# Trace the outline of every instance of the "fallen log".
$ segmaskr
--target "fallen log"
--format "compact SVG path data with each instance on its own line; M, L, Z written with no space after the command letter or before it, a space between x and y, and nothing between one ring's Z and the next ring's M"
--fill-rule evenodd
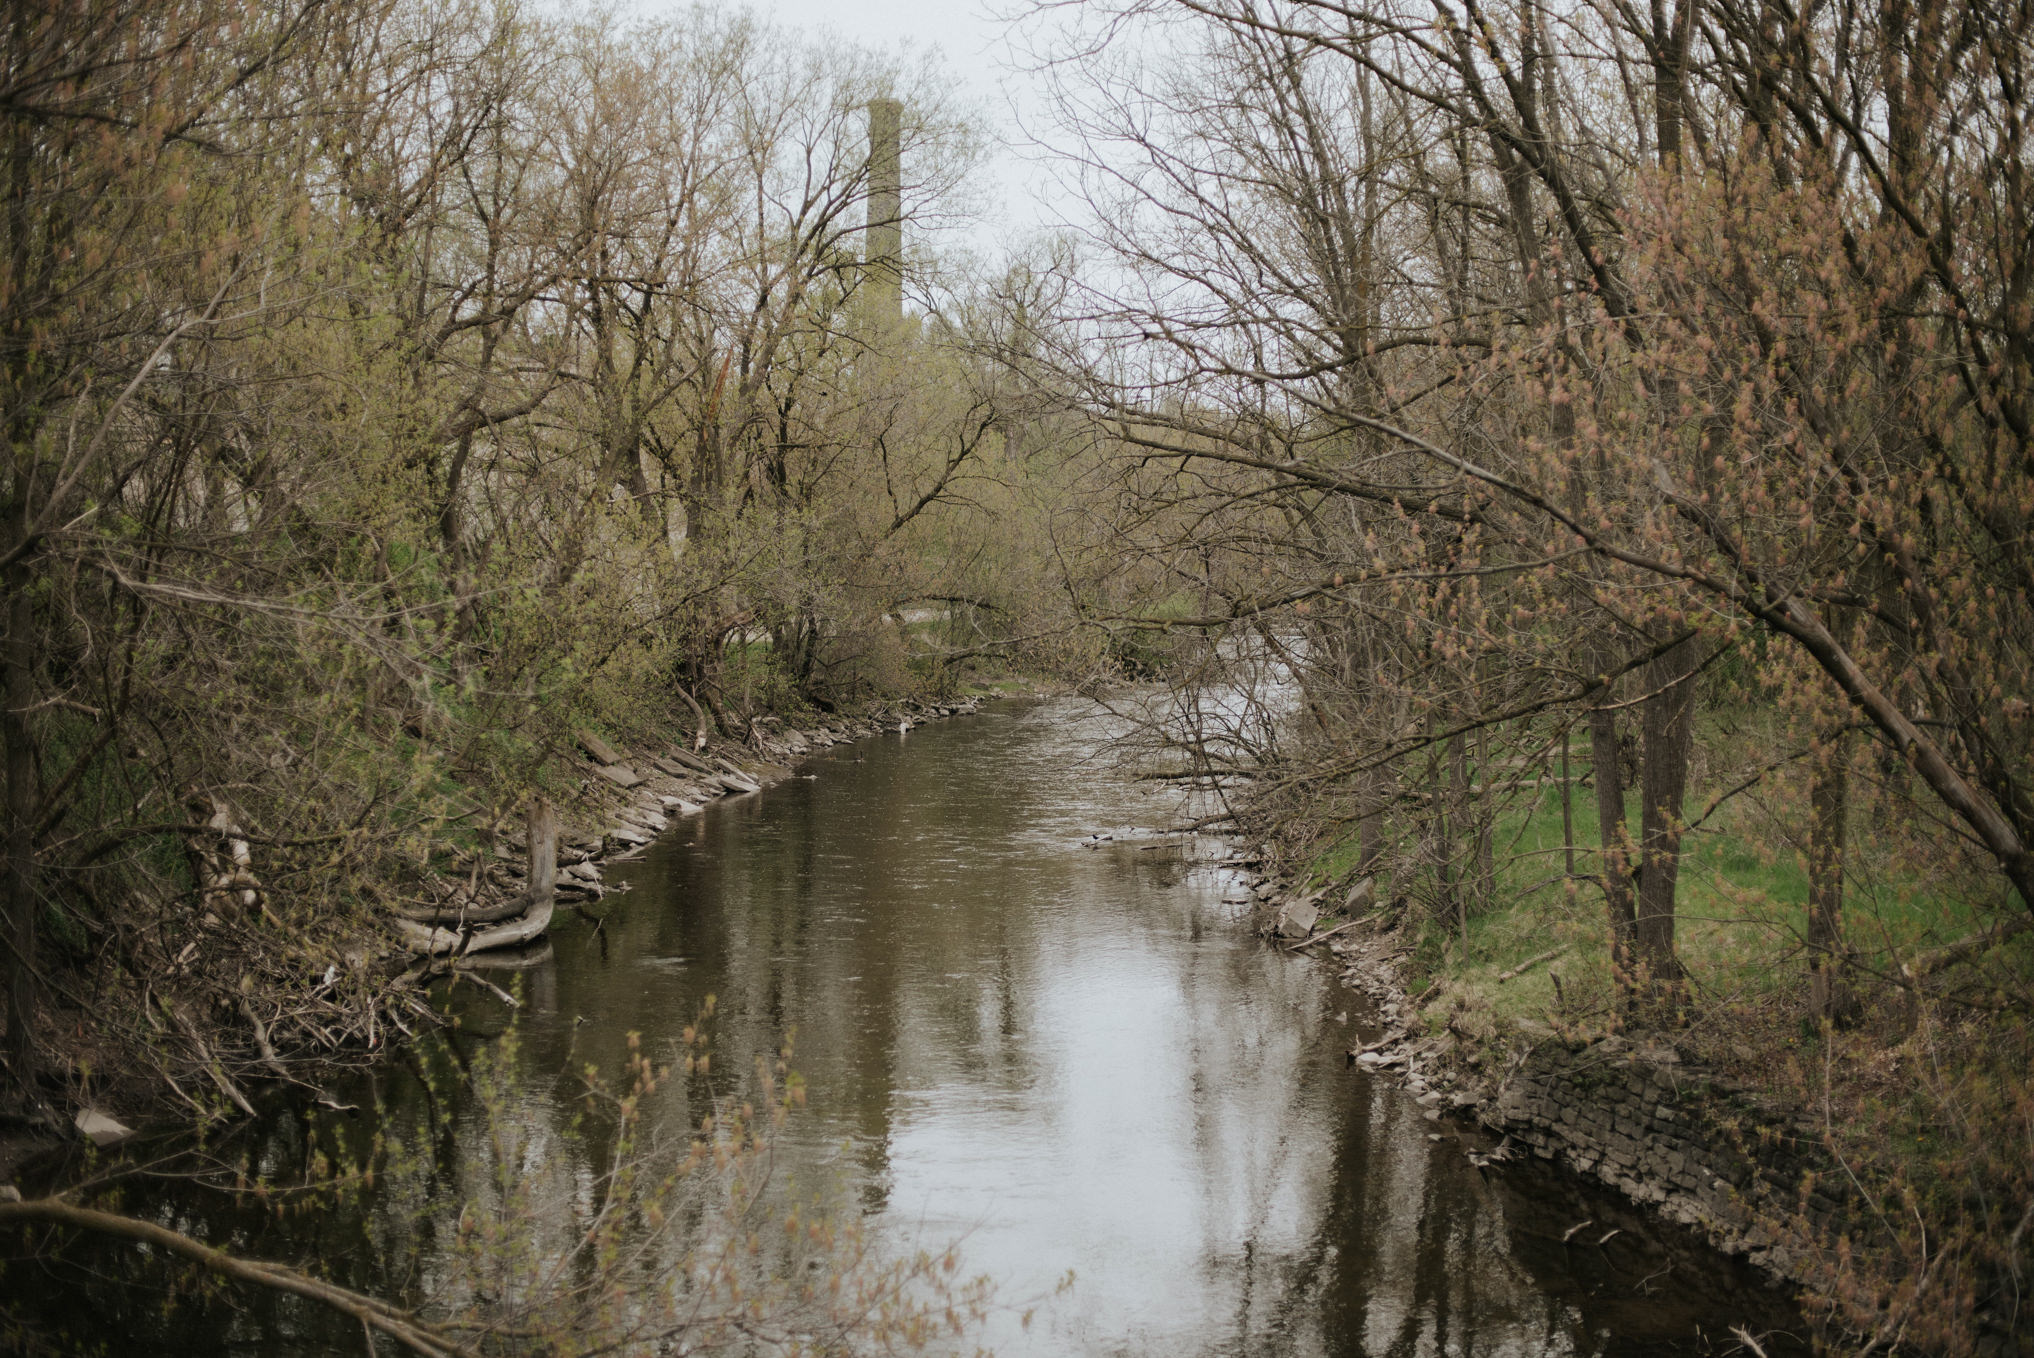
M528 890L517 898L525 904L521 916L480 930L463 927L450 929L400 917L395 922L410 951L428 956L457 956L491 949L523 946L546 934L556 905L557 823L555 812L546 799L535 799L529 814Z
M555 910L554 901L546 900L540 905L532 906L526 914L516 920L489 928L469 931L424 926L404 918L395 922L412 952L433 956L447 955L452 956L492 949L522 946L542 937L547 931Z
M255 1117L255 1110L245 1095L229 1077L204 1040L197 1027L181 1007L171 1005L171 1012L198 1051L204 1069L221 1092L246 1116Z
M521 1009L523 1003L513 995L483 977L476 974L476 969L470 965L462 963L453 967L450 972L456 980L462 980L488 991L511 1009Z
M2016 915L1994 929L1982 930L1955 942L1918 955L1901 966L1902 975L1909 981L1916 981L1964 961L1970 960L2018 935L2034 924L2034 916Z
M471 925L493 924L526 914L535 903L532 892L526 890L491 904L462 903L459 907L424 910L397 907L396 912L403 920L426 926L449 926L455 928Z
M1379 1052L1405 1039L1408 1035L1408 1029L1402 1026L1389 1030L1383 1037L1351 1050L1351 1055L1358 1056Z
M266 1027L243 994L238 1001L239 1010L251 1026L257 1046L263 1061L278 1078L289 1080L289 1072L280 1060L272 1044ZM243 987L247 983L243 977Z
M1294 951L1323 942L1350 929L1377 919L1384 912L1380 910L1358 918L1350 920L1325 931L1314 933L1294 943L1287 946L1287 951Z

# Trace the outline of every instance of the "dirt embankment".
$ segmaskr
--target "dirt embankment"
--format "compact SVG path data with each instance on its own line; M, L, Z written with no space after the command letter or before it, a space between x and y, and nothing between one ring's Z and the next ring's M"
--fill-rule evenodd
M803 728L759 727L749 744L699 749L673 744L655 750L617 748L588 731L578 735L582 758L572 771L573 795L559 811L556 890L561 902L573 905L601 901L609 892L600 867L638 855L677 819L696 814L717 798L753 793L792 776L794 762L824 749L890 731L978 711L981 699L972 697L942 702L906 701L885 705L858 716L840 716ZM529 877L527 833L519 831L503 837L482 872L493 898L513 897Z
M0 1190L40 1153L76 1139L110 1147L165 1121L224 1124L249 1115L265 1092L287 1086L314 1095L338 1068L378 1060L386 1050L440 1020L425 991L448 974L488 987L486 970L541 962L555 911L596 910L611 891L602 867L644 852L660 832L718 799L749 794L791 776L793 762L836 745L978 710L980 697L943 701L899 700L797 727L759 721L748 741L617 748L593 732L580 732L569 762L550 771L554 799L540 840L553 846L549 873L531 851L531 834L522 828L497 834L427 877L405 900L341 933L329 964L289 975L287 986L248 986L244 953L251 931L235 931L227 894L261 896L261 839L231 826L217 881L200 880L206 904L197 939L178 956L188 972L211 964L243 977L241 986L211 985L231 998L211 1005L160 1003L145 1013L157 1035L123 1050L105 1045L48 1051L58 1082L44 1085L40 1105L0 1126Z

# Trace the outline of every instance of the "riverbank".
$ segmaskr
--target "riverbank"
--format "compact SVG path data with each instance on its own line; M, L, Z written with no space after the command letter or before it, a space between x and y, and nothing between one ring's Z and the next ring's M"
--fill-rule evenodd
M1798 1234L1777 1225L1802 1215L1818 1233L1834 1230L1841 1203L1815 1186L1831 1167L1802 1109L1701 1063L1661 1034L1638 1038L1522 1020L1472 1033L1461 1024L1465 994L1436 982L1414 995L1408 965L1420 943L1413 929L1380 924L1389 908L1374 902L1375 881L1358 878L1338 905L1322 910L1323 894L1259 877L1249 887L1261 933L1288 953L1326 955L1342 983L1374 1004L1381 1033L1348 1049L1348 1063L1401 1083L1436 1121L1447 1116L1478 1125L1501 1138L1482 1164L1530 1154L1602 1182L1677 1224L1695 1227L1721 1253L1746 1258L1780 1284L1810 1285Z
M1734 1032L1721 1021L1725 1005L1683 1026L1627 1029L1613 1014L1566 1020L1558 1006L1565 946L1539 949L1503 970L1434 964L1430 940L1359 881L1352 911L1323 909L1324 891L1304 881L1256 879L1251 890L1261 931L1284 950L1316 956L1375 1005L1382 1031L1348 1049L1348 1063L1400 1082L1436 1120L1452 1119L1498 1138L1482 1165L1532 1157L1611 1187L1635 1204L1698 1231L1715 1249L1755 1265L1775 1285L1796 1291L1827 1342L1849 1348L1900 1333L1919 1351L2011 1355L2034 1354L2034 1319L2020 1306L2010 1264L2029 1220L2000 1221L1982 1247L1944 1227L1943 1192L1974 1192L1967 1165L1939 1154L1971 1129L1943 1128L1939 1139L1915 1137L1916 1105L1950 1088L1957 1104L2010 1136L2017 1124L1986 1100L2025 1107L2024 1082L2010 1075L2012 1054L1968 1041L1977 1025L1908 1005L1905 1014L1869 1009L1855 1028L1815 1033L1822 1068L1804 1068L1801 1031L1780 1029L1749 1005ZM1832 1073L1844 1061L1860 1063L1876 1091L1913 1085L1905 1102L1879 1101ZM1535 1018L1501 987L1537 972L1550 1001ZM1912 1304L1932 1268L1956 1273L1929 1308ZM1911 1234L1896 1217L1902 1210L1918 1226ZM1904 1021L1905 1042L1886 1036Z
M1794 1245L1770 1224L1795 1214L1801 1192L1810 1193L1817 1226L1829 1226L1839 1203L1811 1186L1826 1166L1813 1128L1800 1109L1701 1064L1666 1038L1557 1032L1547 1025L1522 1024L1487 1040L1459 1031L1446 1009L1430 1018L1430 1005L1408 994L1402 965L1407 951L1393 934L1356 930L1328 943L1342 982L1374 1000L1386 1031L1349 1052L1350 1064L1397 1077L1427 1106L1481 1126L1502 1138L1498 1160L1528 1153L1597 1180L1676 1223L1696 1228L1722 1253L1745 1258L1779 1282L1806 1285L1810 1280Z
M637 856L679 819L698 814L719 798L755 793L795 775L796 762L820 751L876 735L977 712L985 698L978 694L946 701L903 699L792 728L779 717L758 722L747 743L647 740L631 745L610 741L591 731L577 731L576 758L553 774L564 790L556 852L556 890L563 904L591 905L609 894L601 867ZM473 862L498 900L520 891L529 877L527 832L510 831L490 847L492 861Z
M548 1280L587 1296L579 1273L551 1265L598 1217L629 1225L618 1243L630 1287L663 1278L702 1251L685 1214L619 1211L584 1186L615 1183L617 1147L586 1069L619 1093L637 1056L665 1063L629 1144L685 1154L704 1114L734 1111L772 1060L786 1060L810 1099L783 1123L770 1178L803 1200L817 1187L870 1247L853 1246L878 1266L958 1242L957 1279L990 1276L1000 1303L984 1331L950 1347L1041 1358L1122 1353L1347 1358L1384 1349L1600 1353L1606 1333L1632 1351L1699 1351L1695 1325L1786 1329L1785 1309L1742 1268L1585 1183L1552 1173L1483 1175L1463 1154L1491 1140L1428 1123L1414 1098L1346 1070L1340 1053L1370 1018L1322 967L1294 966L1241 931L1215 844L1155 835L1177 801L1107 744L1139 715L1069 699L1013 703L825 752L764 796L730 796L603 876L624 894L599 918L562 918L543 964L499 981L520 1009L463 982L432 996L460 1020L332 1090L348 1112L293 1098L207 1138L188 1175L133 1175L120 1186L121 1209L258 1259L303 1261L324 1277L439 1320L563 1322ZM315 1307L218 1293L163 1300L146 1290L161 1265L81 1240L18 1274L71 1279L70 1303L39 1301L40 1316L92 1309L140 1350L212 1352L221 1334L290 1358L322 1358ZM487 1240L514 1241L537 1286L490 1284L483 1307L443 1280ZM306 1213L294 1188L306 1138L331 1153L329 1212ZM1601 1223L1585 1249L1560 1238L1585 1217ZM743 1221L777 1220L774 1197Z
M612 890L603 869L639 856L658 836L717 800L751 794L793 776L796 762L831 747L974 712L991 697L1042 690L1036 681L1015 680L942 699L891 698L854 712L814 713L794 725L781 716L759 716L743 740L703 738L675 713L669 725L638 730L628 739L584 728L536 777L555 819L553 903L528 911L533 863L527 830L506 826L444 827L429 852L431 866L379 911L364 910L279 984L242 985L232 1004L165 1007L175 1044L134 1047L129 1061L100 1044L54 1045L47 1057L68 1079L47 1091L43 1110L0 1127L0 1186L44 1153L76 1141L110 1148L164 1124L222 1126L247 1117L270 1092L286 1086L319 1098L330 1082L443 1019L425 989L448 975L503 993L484 977L492 967L526 967L542 957L551 909L601 913ZM206 965L248 968L245 937L233 940L228 909L208 900L206 931L175 964L194 976ZM235 824L227 853L232 880L212 884L214 894L252 892L261 908L264 838ZM421 937L457 934L456 946L430 954Z

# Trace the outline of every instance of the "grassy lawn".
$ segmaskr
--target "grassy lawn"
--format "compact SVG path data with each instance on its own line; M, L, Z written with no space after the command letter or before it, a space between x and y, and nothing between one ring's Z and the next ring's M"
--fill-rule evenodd
M1459 919L1427 919L1412 963L1413 986L1435 979L1451 992L1425 1011L1438 1023L1453 1009L1459 1026L1497 1030L1521 1019L1592 1025L1608 1020L1614 1002L1605 907L1594 881L1599 845L1594 788L1579 786L1572 797L1576 880L1564 876L1563 829L1558 785L1550 783L1498 816L1494 829L1495 886L1489 907L1471 908L1465 953ZM1677 892L1677 946L1690 978L1697 1020L1757 1012L1763 1021L1813 1031L1805 1021L1807 870L1800 846L1769 808L1747 799L1724 806L1685 841ZM1970 898L1904 870L1895 848L1853 823L1844 906L1845 935L1864 969L1893 975L1902 960L1972 933L1990 915ZM1314 856L1309 877L1316 882L1344 880L1354 869L1357 849L1353 834ZM1437 896L1430 867L1403 881L1380 882L1383 897L1409 897L1411 913L1420 913ZM1557 947L1563 953L1507 981L1499 976ZM1641 806L1634 794L1625 808L1635 834ZM2009 948L2034 956L2034 940L2023 937ZM1690 795L1691 809L1706 807L1705 796Z

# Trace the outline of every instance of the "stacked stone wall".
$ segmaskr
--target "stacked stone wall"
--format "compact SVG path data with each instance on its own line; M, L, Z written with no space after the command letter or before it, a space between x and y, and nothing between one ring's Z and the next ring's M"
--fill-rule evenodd
M1819 1141L1793 1110L1687 1061L1669 1046L1640 1047L1613 1036L1576 1051L1557 1041L1538 1043L1478 1111L1484 1123L1541 1158L1554 1160L1617 1188L1634 1200L1654 1205L1668 1218L1699 1227L1724 1251L1741 1254L1781 1274L1794 1274L1796 1262L1770 1229L1770 1222L1792 1220L1804 1210L1818 1227L1837 1226L1843 1204L1823 1190L1827 1167Z

